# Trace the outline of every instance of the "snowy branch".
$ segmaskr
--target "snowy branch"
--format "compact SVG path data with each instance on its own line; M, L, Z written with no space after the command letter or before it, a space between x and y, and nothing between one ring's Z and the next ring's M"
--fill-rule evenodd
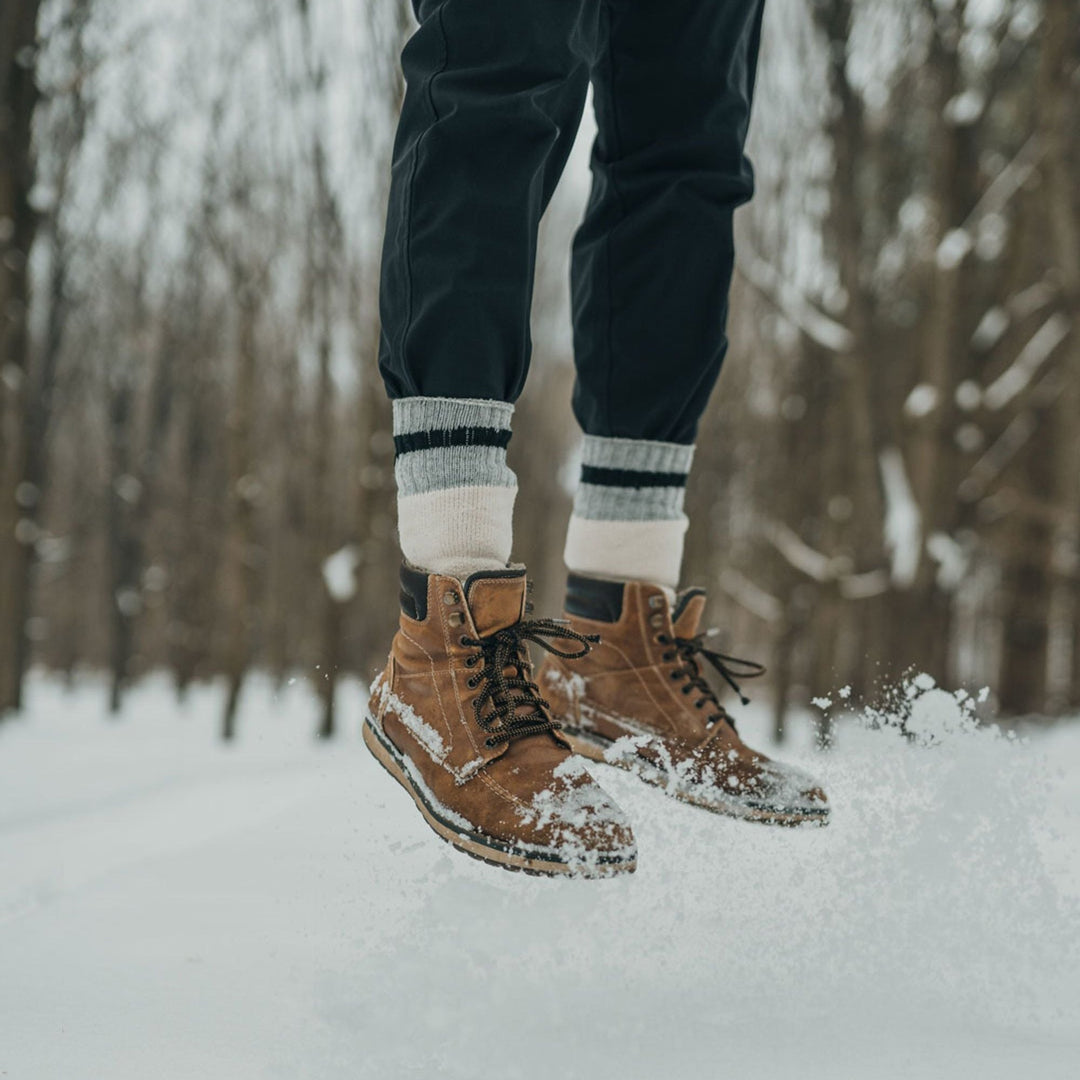
M993 410L999 410L1009 403L1028 386L1040 368L1050 357L1059 344L1067 337L1070 329L1070 321L1064 314L1056 313L1048 318L1022 349L1015 360L984 392L983 399L987 407Z
M884 544L891 557L892 580L899 588L907 588L913 585L917 571L922 543L922 531L921 515L909 482L902 453L896 446L890 446L883 449L878 457L886 506L884 522Z
M783 522L771 522L765 532L766 537L784 559L793 567L819 583L823 583L833 578L830 558L807 545L796 532Z
M797 327L809 338L824 348L836 352L845 352L853 347L854 337L851 331L810 304L797 288L781 280L775 268L762 258L744 246L741 250L737 268L742 275L757 291L768 299Z
M882 568L856 574L841 572L841 568L849 564L846 559L832 558L806 544L793 529L781 522L770 522L765 531L765 536L783 558L794 568L819 583L836 582L841 595L849 600L864 599L883 594L889 589L891 578L890 573Z
M1037 422L1033 412L1025 411L1015 416L1002 433L975 464L959 485L958 495L967 502L975 501L983 496L991 483L1004 469L1026 443L1037 428Z
M864 573L850 575L840 580L840 593L847 599L866 599L883 594L888 591L891 581L889 572L881 568Z
M963 231L970 233L982 218L990 214L1000 213L1025 183L1045 153L1045 149L1038 134L1033 134L1009 163L996 175L974 207L961 227Z
M731 568L725 568L720 575L719 582L720 588L732 599L747 611L767 622L774 623L780 621L783 615L783 606L778 599L763 589L738 570Z

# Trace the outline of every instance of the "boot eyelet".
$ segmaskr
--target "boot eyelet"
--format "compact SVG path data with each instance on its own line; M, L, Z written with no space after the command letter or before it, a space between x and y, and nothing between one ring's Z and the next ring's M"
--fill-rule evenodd
M657 594L655 594L649 597L649 606L654 609L661 608L663 605L664 597Z
M447 617L448 624L455 627L463 625L464 621L464 614L459 611L452 611Z
M474 667L478 659L475 654L469 656L465 661L465 666L470 668Z
M445 592L443 600L446 605L451 606L457 604L460 598L456 592L452 590Z
M478 680L475 679L475 677L469 677L466 681L467 688L474 689L478 686Z
M498 744L491 738L487 738L485 741L485 746L489 748L493 748Z
M666 662L670 662L675 659L675 655L669 651L662 654L662 661Z
M654 627L661 628L663 627L665 622L663 614L658 612L650 617L650 622Z
M459 639L459 644L465 646L469 646L469 639L466 635L462 635Z
M682 673L679 671L672 671L669 677L673 680L678 680Z

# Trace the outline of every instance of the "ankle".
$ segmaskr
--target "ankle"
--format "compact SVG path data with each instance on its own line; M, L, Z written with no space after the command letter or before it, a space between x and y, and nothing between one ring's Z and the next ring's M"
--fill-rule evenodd
M516 476L505 462L513 405L505 402L427 397L416 397L394 400L395 475L398 488L398 533L403 556L412 565L462 578L476 571L500 569L508 565L512 543L512 513L517 490Z
M661 585L673 595L679 579L687 520L683 510L685 486L694 446L646 440L585 436L581 477L568 530L564 555L567 567L573 572L618 581L641 581Z

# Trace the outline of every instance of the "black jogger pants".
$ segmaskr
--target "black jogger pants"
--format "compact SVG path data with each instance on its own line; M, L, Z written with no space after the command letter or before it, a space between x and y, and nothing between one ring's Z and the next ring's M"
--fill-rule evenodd
M574 411L586 434L690 443L725 354L727 299L733 265L732 212L753 194L753 174L744 153L764 0L413 0L420 25L401 56L408 87L397 131L382 269L380 366L391 398L420 395L515 400L523 388L531 349L529 325L538 225L571 150L591 79L598 130L592 154L593 185L586 214L574 240L571 277L576 369Z

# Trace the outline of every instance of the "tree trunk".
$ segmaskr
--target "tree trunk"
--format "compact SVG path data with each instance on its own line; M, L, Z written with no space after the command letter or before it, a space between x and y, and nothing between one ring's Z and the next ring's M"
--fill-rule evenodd
M250 658L252 621L255 591L254 500L256 493L252 439L257 354L258 288L238 271L235 277L239 311L236 377L228 422L230 507L225 549L224 584L226 635L224 646L224 667L228 689L221 730L223 739L230 742L235 736L239 701Z
M1049 623L1051 607L1051 580L1049 572L1053 549L1053 518L1047 511L1055 492L1054 426L1042 417L1019 478L1024 490L1026 504L1013 512L1009 527L1011 541L1008 545L1003 584L1003 653L998 692L1000 711L1007 716L1023 716L1045 712L1047 705Z
M22 706L22 678L28 646L26 631L28 590L27 579L35 539L32 528L21 524L28 500L31 504L35 493L21 485L25 467L25 444L29 402L30 349L29 324L30 289L29 258L37 226L37 216L28 200L36 177L32 143L32 122L38 94L35 76L37 19L40 0L24 0L18 3L5 3L0 14L0 245L0 715Z
M1045 148L1044 169L1046 196L1043 201L1056 269L1059 276L1062 305L1071 327L1064 344L1062 389L1056 409L1057 451L1056 501L1061 515L1054 540L1055 588L1061 593L1067 651L1071 654L1071 676L1065 699L1052 704L1080 709L1080 427L1076 424L1080 411L1080 196L1077 192L1077 173L1080 168L1080 136L1077 125L1080 99L1076 73L1080 70L1080 12L1074 0L1046 0L1038 94L1043 104L1041 134Z

